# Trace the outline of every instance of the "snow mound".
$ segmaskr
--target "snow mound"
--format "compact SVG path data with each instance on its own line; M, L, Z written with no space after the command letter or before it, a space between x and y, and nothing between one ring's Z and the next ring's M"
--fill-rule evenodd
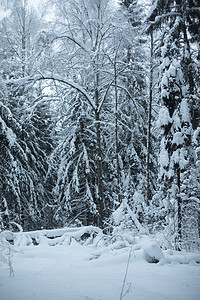
M164 261L164 255L160 247L155 240L154 240L147 236L143 236L140 241L140 245L144 253L144 257L147 262L152 263L157 263L161 261L161 260Z
M0 262L8 264L9 259L14 253L26 249L24 248L38 246L51 248L60 246L69 248L73 248L73 244L75 243L80 246L84 246L91 250L86 260L95 260L108 254L113 255L118 255L125 253L131 249L134 253L134 259L141 260L148 263L171 264L200 264L200 253L190 253L181 251L166 250L162 250L162 245L159 246L154 236L146 235L136 235L130 230L126 230L118 232L116 231L109 235L104 234L102 230L97 227L91 226L85 226L81 227L68 227L59 229L45 230L41 230L26 232L15 232L5 231L0 234Z
M178 251L167 249L169 250L165 250L165 255L166 263L173 264L173 265L180 264L186 264L193 265L200 264L200 253L191 253L183 251Z
M41 244L45 244L50 246L63 245L71 245L72 238L81 244L87 245L94 242L96 236L103 236L102 231L100 228L93 226L87 226L83 227L72 228L68 227L59 229L45 230L40 230L25 232L16 232L4 231L1 235L4 239L12 244L16 247L24 247L32 245L36 246Z

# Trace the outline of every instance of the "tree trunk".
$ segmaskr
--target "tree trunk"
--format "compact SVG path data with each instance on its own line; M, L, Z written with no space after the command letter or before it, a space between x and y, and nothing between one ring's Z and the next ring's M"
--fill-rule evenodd
M182 238L182 211L181 206L182 206L180 194L180 167L178 167L177 172L177 177L178 193L177 199L178 213L177 219L178 227L178 245L177 250L180 251L181 251L181 247L179 246L181 246Z
M116 190L118 203L122 202L121 201L121 194L120 179L120 175L119 158L119 150L118 133L118 102L117 85L117 75L116 62L115 60L114 69L114 73L115 91L115 147L116 165L116 179L117 183Z
M101 143L100 126L100 122L99 113L97 112L95 113L96 131L97 149L97 177L98 195L97 204L99 208L100 219L98 222L99 224L97 225L101 226L103 224L104 214L104 208L103 197L103 193L102 174L102 160Z
M96 137L97 147L97 180L98 194L97 205L99 209L99 218L98 223L97 225L101 227L103 225L104 213L104 209L103 192L102 173L102 160L101 141L100 122L100 115L99 117L100 112L98 111L99 101L99 92L98 88L99 84L99 75L97 72L96 77L95 97L95 108L96 106L95 115Z
M150 57L150 72L149 95L149 100L148 119L148 124L147 143L147 168L146 172L147 176L146 178L147 182L147 187L146 196L147 194L146 202L147 206L149 206L150 196L150 155L151 137L151 124L152 110L152 106L153 90L152 92L153 84L153 33L151 32Z
M21 60L22 66L22 75L25 76L26 62L26 50L27 52L26 45L26 37L27 33L26 26L26 15L27 3L25 0L22 7L22 26L21 31L22 29L21 36L21 42L22 52L21 56L22 62Z
M104 215L104 205L103 192L102 171L102 161L101 140L100 119L100 111L98 110L99 104L99 96L100 98L99 91L99 86L100 76L98 67L99 57L98 46L100 30L100 26L97 26L97 28L94 47L93 50L95 59L94 60L95 82L95 121L96 131L97 153L97 183L98 193L97 206L99 210L99 216L97 222L99 227L103 227ZM97 2L97 18L100 24L101 9L100 2Z

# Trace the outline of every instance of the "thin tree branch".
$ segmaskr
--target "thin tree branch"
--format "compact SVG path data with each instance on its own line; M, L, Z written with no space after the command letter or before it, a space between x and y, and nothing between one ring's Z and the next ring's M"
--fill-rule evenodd
M33 77L30 76L23 78L15 80L9 80L8 82L12 83L16 85L25 84L42 80L50 80L57 81L64 84L69 86L75 89L85 97L87 101L94 111L96 111L95 105L93 104L93 100L90 96L85 89L78 84L72 81L68 80L64 80L56 76L49 76L37 75Z

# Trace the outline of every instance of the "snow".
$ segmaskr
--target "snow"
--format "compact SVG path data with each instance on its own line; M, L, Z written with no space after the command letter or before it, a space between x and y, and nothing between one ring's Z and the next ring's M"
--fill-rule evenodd
M180 106L181 116L182 114L182 119L184 122L188 122L189 124L190 120L189 108L188 106L187 99L183 99Z
M172 122L172 118L171 120L168 109L165 107L161 107L159 113L159 117L157 123L157 127L161 127L167 125Z
M184 169L189 163L189 157L185 149L183 147L180 151L180 163L179 161L180 168L184 170Z
M196 127L198 128L194 131L193 138L193 144L194 142L197 146L198 144L198 140L200 136L200 127Z
M46 243L44 238L41 238L41 243L35 247L32 243L28 246L21 244L15 248L15 252L12 259L13 263L14 273L14 277L9 277L9 270L6 264L0 262L0 291L1 299L6 300L25 300L29 299L42 300L46 299L51 300L105 300L120 299L120 295L127 267L128 258L130 258L124 290L124 300L145 300L149 299L160 300L167 300L171 299L182 300L195 300L199 299L200 289L200 267L195 261L200 262L200 254L195 254L178 252L170 250L162 251L154 239L144 235L136 237L134 237L134 244L127 246L115 246L105 242L101 231L93 227L86 228L74 228L60 230L60 232L46 231L46 233L52 236L59 234L63 234L66 238L53 246ZM90 236L90 242L80 243L74 236L78 237L87 230L98 233L96 237L92 241ZM35 235L45 236L44 231L37 231L36 233L32 232L29 236ZM159 262L157 263L149 263L149 257L155 257ZM17 235L26 237L29 233L20 233Z
M10 128L7 128L6 135L9 142L12 147L15 143L16 141L16 136Z
M11 12L10 10L4 10L3 7L2 8L0 3L0 21L2 21L5 17L9 17L9 16Z
M164 69L169 67L171 62L171 61L167 55L165 58L164 56L161 64L161 69L163 69L164 71Z
M148 235L141 238L141 247L143 250L145 257L145 259L149 262L155 262L164 261L164 256L162 251L158 244L153 240L149 239Z
M159 163L161 167L167 167L169 164L169 157L168 152L165 148L165 140L166 139L162 138L161 143L161 147L159 159Z
M182 133L180 132L175 132L173 136L173 138L172 143L178 145L179 145L183 144L183 140Z
M123 204L119 206L112 214L113 219L115 224L118 225L120 224L124 217L124 209Z
M162 99L170 97L169 96L169 92L167 90L163 89L161 92L161 97Z
M163 87L167 87L168 85L168 77L166 75L166 73L165 73L162 78L161 83L162 88Z
M93 109L94 111L95 109L95 104L94 106L93 100L84 88L75 82L73 81L68 80L64 80L58 76L54 75L53 77L51 73L48 74L50 75L41 76L41 74L38 74L33 76L29 76L18 79L13 79L8 81L8 83L12 83L16 85L21 85L26 84L31 82L35 82L39 80L54 80L59 82L65 85L67 85L73 88L79 92L83 95L84 95L87 101Z
M16 140L16 136L14 132L13 133L12 129L8 128L6 124L2 118L0 116L0 122L2 127L2 131L6 136L6 137L9 142L10 146L13 146L15 144Z
M167 76L170 77L175 77L176 75L176 70L177 72L176 66L175 66L172 64L171 64L167 73Z

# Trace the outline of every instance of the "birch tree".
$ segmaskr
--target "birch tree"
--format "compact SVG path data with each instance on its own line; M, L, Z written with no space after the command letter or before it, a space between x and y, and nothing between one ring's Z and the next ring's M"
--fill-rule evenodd
M70 93L70 87L80 94L81 100L75 111L82 115L83 111L84 101L89 105L88 109L84 108L87 112L87 121L83 126L86 128L90 126L91 133L95 132L94 146L93 150L95 154L91 161L93 165L92 178L91 182L93 186L91 195L96 208L97 219L96 223L99 224L110 214L114 206L112 202L116 199L119 204L120 196L120 187L124 185L124 177L119 171L119 164L123 167L119 157L118 138L118 121L119 117L118 112L125 103L122 99L131 99L131 94L126 87L123 79L126 76L128 63L120 55L124 56L124 41L131 43L125 36L126 29L120 27L115 16L112 16L113 11L110 1L75 1L66 3L60 0L57 4L61 22L57 24L58 32L54 40L57 46L57 54L59 58L58 64L60 69L60 56L66 62L61 71L55 69L55 72L61 73L59 78L66 76L63 80L66 84L65 93L69 100L65 96L66 102L66 108L70 110L72 105ZM63 194L62 203L67 202L66 191L65 193L66 186L70 187L67 180L62 185L62 173L59 173L60 182L58 185L57 193ZM118 93L121 95L120 105L118 108ZM56 80L57 76L47 77ZM67 195L72 195L69 188ZM88 158L91 155L87 148ZM82 157L79 164L84 163ZM113 41L119 39L119 44ZM81 149L82 145L75 146ZM61 165L62 172L65 172ZM129 22L125 22L127 27ZM77 128L76 133L80 132ZM92 138L88 136L89 141ZM73 195L70 201L73 201ZM133 102L138 100L132 99ZM90 122L88 119L90 115ZM82 116L82 123L84 119Z
M85 100L89 106L90 116L90 123L91 132L95 132L94 143L95 147L93 150L95 154L93 163L94 165L93 179L91 181L93 184L93 192L91 196L96 206L96 224L101 225L103 221L105 212L105 202L103 190L103 173L102 162L103 158L102 139L102 125L103 117L101 114L104 101L105 102L112 79L106 76L109 60L105 57L110 45L109 42L111 32L110 29L112 27L109 12L110 7L108 1L84 1L70 1L67 3L60 1L56 1L56 8L60 15L61 21L58 25L58 32L55 41L58 48L58 52L63 56L64 52L68 58L65 67L62 67L61 76L66 75L68 79L75 81L83 88L78 88L76 84L67 85L73 88L83 96L87 93ZM79 109L82 110L81 100ZM83 125L87 127L87 123Z

